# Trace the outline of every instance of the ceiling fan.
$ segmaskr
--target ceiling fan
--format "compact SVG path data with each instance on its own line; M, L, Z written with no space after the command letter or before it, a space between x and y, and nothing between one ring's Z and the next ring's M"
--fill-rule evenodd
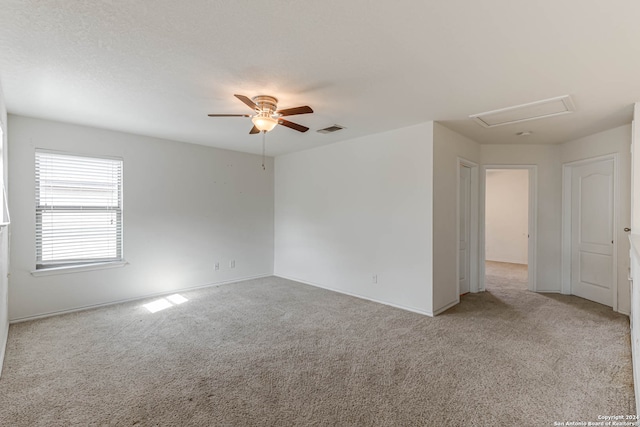
M313 110L308 106L304 106L280 110L276 109L278 100L273 96L263 95L256 96L251 99L246 96L237 94L233 95L256 112L254 115L244 114L208 114L209 117L250 117L254 125L249 134L256 134L261 132L265 133L270 131L278 124L282 125L300 132L305 132L310 129L307 127L284 119L281 117L302 114L313 113Z

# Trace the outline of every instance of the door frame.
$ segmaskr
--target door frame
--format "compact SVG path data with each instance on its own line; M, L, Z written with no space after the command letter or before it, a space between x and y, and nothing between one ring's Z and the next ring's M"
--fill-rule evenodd
M478 215L479 197L478 191L479 185L479 165L461 157L457 157L456 184L456 288L457 302L460 302L460 261L459 257L460 247L460 226L459 222L460 214L460 166L470 167L470 198L469 209L470 213L469 248L469 256L470 264L469 281L470 293L478 293L480 289L479 282L479 265L478 261L479 251Z
M480 279L479 283L481 292L486 290L485 281L485 269L486 255L485 251L486 239L486 229L485 225L486 217L486 174L488 170L500 170L509 169L528 170L529 174L528 203L528 264L527 268L528 272L528 290L537 292L537 165L492 164L482 166L481 181L481 191L480 198L481 204L479 225L480 225L480 234L481 240L480 244L479 275Z
M612 309L618 312L618 254L616 237L619 224L619 173L619 156L617 152L605 155L564 163L562 166L562 216L561 249L561 294L571 295L571 223L572 205L571 201L572 191L572 177L573 167L580 166L606 160L613 160L614 197L613 204L613 238L615 243L613 246Z

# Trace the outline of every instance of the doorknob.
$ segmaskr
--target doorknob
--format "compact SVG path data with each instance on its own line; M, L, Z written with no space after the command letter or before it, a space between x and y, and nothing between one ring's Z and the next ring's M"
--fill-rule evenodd
M630 232L631 230L631 228L627 227L625 227L624 230L626 232Z

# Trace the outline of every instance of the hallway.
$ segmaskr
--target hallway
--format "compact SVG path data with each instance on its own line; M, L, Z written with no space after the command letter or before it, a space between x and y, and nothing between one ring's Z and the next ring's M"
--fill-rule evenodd
M519 264L491 261L486 261L485 266L485 285L487 290L490 291L496 288L503 289L511 289L526 290L527 288L528 272L528 266L524 264Z

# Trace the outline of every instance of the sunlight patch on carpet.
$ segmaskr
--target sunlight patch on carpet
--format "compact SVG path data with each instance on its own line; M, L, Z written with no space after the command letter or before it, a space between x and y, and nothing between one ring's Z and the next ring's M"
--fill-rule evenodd
M181 304L189 300L188 299L179 294L174 294L143 305L150 313L155 313L162 310Z

